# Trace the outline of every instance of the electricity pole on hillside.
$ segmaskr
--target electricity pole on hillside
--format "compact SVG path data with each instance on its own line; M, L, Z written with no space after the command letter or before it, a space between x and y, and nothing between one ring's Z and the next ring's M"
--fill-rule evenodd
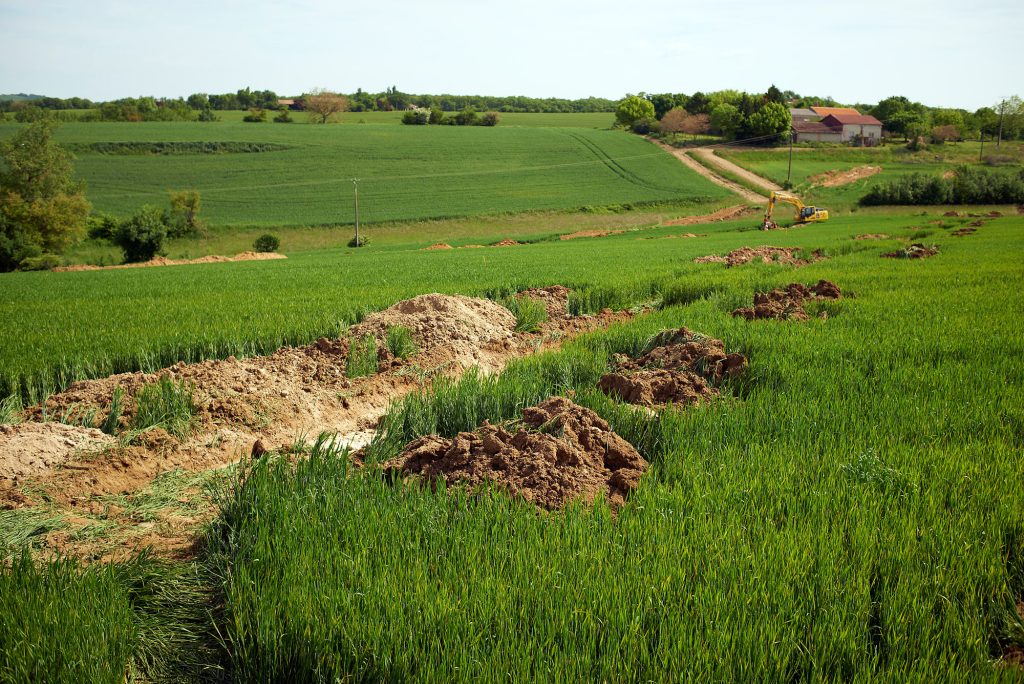
M1003 128L1003 121L1004 115L1006 108L1006 102L1005 97L1000 106L999 128L997 140L996 144L998 149L1001 143L1001 139Z
M354 188L354 200L355 222L355 247L361 247L359 236L359 214L358 191L358 186L359 178L351 178Z
M791 129L788 167L786 187L788 190L791 186L791 174L792 168L793 148L794 142L796 135L795 129Z

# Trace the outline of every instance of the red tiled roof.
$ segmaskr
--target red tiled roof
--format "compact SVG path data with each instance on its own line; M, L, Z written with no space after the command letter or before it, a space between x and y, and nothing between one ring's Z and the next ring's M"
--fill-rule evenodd
M841 125L877 125L881 127L882 123L874 117L869 115L855 115L829 114L823 121L831 123L833 121Z
M810 108L820 116L825 117L831 115L860 115L859 111L853 108L841 107L819 107L815 106Z
M810 134L814 133L837 134L841 132L841 127L831 127L822 122L798 121L794 120L792 124L793 129L798 133L805 133Z

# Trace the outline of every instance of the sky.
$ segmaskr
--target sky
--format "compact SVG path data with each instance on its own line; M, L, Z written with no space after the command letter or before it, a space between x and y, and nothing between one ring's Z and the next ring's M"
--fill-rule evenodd
M59 97L81 96L97 101L144 95L178 97L197 92L222 93L249 87L293 96L312 89L379 92L392 85L407 93L509 95L576 98L594 96L618 99L628 93L691 92L731 88L763 93L771 84L806 95L831 96L843 103L872 103L896 93L932 106L978 108L1024 90L1024 3L1019 0L859 0L855 2L732 0L721 1L489 0L275 0L162 0L0 0L0 43L6 47L0 65L0 93L33 93Z

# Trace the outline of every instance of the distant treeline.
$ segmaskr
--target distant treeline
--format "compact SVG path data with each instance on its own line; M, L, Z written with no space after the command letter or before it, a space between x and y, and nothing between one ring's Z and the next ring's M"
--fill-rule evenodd
M859 201L863 205L932 205L955 204L1024 204L1024 170L1006 171L987 170L969 166L960 166L952 177L948 178L924 173L912 173L875 186Z

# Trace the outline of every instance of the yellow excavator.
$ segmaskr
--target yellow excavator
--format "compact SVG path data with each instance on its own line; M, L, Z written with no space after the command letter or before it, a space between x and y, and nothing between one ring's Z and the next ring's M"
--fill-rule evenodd
M822 222L829 219L828 210L806 205L796 196L788 193L773 191L770 196L762 226L762 230L770 230L778 227L772 218L776 203L784 203L793 205L796 209L796 223Z

